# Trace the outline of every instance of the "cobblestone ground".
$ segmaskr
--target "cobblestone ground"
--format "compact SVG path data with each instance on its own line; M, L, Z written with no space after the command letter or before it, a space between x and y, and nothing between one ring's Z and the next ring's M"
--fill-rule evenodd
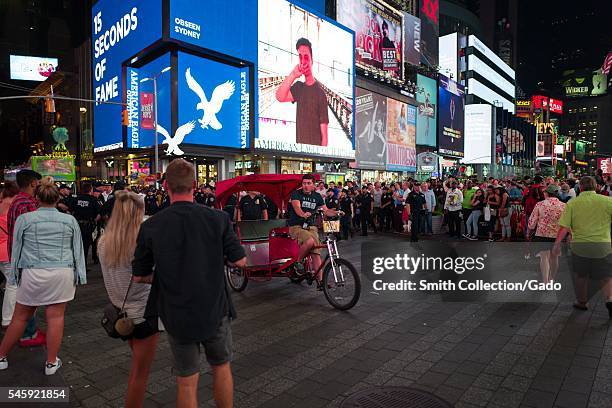
M435 301L388 303L365 291L359 304L349 312L340 312L331 308L320 293L305 284L298 286L282 279L264 283L250 282L245 293L233 295L240 316L233 324L235 358L233 369L235 375L236 407L256 407L338 407L347 396L366 388L385 385L416 387L433 393L459 408L488 407L519 407L612 408L612 332L602 300L598 296L588 312L575 312L569 304L442 303ZM90 284L78 289L76 300L68 306L63 347L60 353L64 363L59 375L48 378L43 375L44 349L16 350L10 355L11 367L0 374L0 385L67 385L71 387L71 406L122 406L127 384L130 356L127 344L107 337L98 324L106 296L99 270L94 268L89 275ZM175 382L171 372L171 357L166 338L162 335L149 381L145 407L174 406ZM212 378L209 369L204 362L200 386L201 406L212 405ZM362 237L340 244L341 253L359 266ZM373 235L367 241L382 242L399 238Z

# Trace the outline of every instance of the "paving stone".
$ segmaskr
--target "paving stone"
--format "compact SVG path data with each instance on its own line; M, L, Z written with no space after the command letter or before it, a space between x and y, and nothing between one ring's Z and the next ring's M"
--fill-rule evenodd
M588 395L563 390L559 392L555 401L555 406L562 408L583 408L587 407L588 399Z
M535 408L549 408L553 406L556 397L556 393L542 391L534 389L529 389L525 395L523 400L523 404Z
M460 402L467 402L467 403L482 407L486 406L493 395L492 391L481 388L475 387L470 387L466 391L461 398Z

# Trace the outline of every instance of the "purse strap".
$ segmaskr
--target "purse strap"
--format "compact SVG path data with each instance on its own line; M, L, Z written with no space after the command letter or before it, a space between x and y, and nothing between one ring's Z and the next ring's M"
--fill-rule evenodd
M125 308L125 304L127 300L128 295L133 283L133 276L130 277L130 282L125 295L122 306L120 311L123 312L124 312Z

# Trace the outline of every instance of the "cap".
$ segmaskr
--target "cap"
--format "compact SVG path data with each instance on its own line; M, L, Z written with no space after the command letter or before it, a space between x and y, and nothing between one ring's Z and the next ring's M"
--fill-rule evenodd
M114 185L113 190L116 191L124 190L126 187L127 186L125 182L121 181L117 181Z
M70 189L70 187L68 185L64 184L60 184L59 188L60 190L63 189Z
M560 187L554 184L549 184L545 191L545 192L549 194L556 194L558 195L561 189L560 188Z

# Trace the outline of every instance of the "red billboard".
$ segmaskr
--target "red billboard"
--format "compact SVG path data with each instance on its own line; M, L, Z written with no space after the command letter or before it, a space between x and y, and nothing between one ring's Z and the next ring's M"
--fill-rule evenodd
M153 93L147 92L140 92L141 122L141 129L154 129L153 106Z
M549 101L548 106L550 107L550 111L554 113L562 114L563 112L563 101L552 98L549 98Z
M608 175L612 173L612 158L598 158L598 169L602 170L603 175Z
M563 113L563 101L559 100L545 96L539 95L534 95L532 98L533 107L536 109L548 110L550 106L550 112L561 114Z

